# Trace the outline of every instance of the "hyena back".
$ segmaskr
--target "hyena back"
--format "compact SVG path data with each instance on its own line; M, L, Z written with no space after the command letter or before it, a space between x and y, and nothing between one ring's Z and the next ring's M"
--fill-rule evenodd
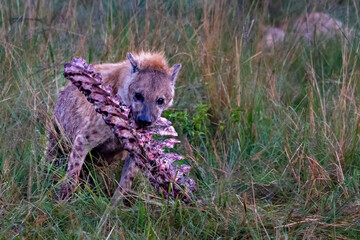
M110 64L102 64L94 66L96 71L101 73L103 80L103 84L111 87L113 95L117 94L121 97L125 104L132 107L133 117L139 127L148 126L155 122L160 116L162 111L170 107L173 101L175 86L175 80L182 65L176 63L173 67L169 68L166 60L162 53L143 52L137 55L127 54L127 60L118 63ZM71 143L71 147L66 175L66 181L62 184L60 192L60 198L65 199L72 193L78 181L80 171L86 157L89 153L98 155L106 161L110 163L121 159L123 155L123 149L119 141L115 136L109 126L105 124L101 115L96 112L92 104L87 101L85 96L70 82L61 93L55 107L52 122L58 132L62 132ZM130 188L138 169L131 157L127 155L124 165L120 182L117 191L124 193ZM58 138L55 131L49 131L48 159L51 161L56 158L59 152Z

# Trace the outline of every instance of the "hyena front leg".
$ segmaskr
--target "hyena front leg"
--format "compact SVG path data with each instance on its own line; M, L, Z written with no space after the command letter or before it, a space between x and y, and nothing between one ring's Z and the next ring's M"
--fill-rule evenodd
M59 150L57 144L58 146L58 143L54 133L52 132L50 132L48 136L48 140L47 155L47 159L46 159L48 163L53 163L54 159L58 156L58 152Z
M127 192L131 187L133 181L137 174L139 169L136 165L134 160L132 159L131 154L128 154L125 160L125 162L122 170L121 179L119 184L113 196L112 201L113 205L117 205L117 204L122 197L127 194Z
M86 157L88 153L88 147L85 141L85 138L83 134L79 134L75 139L72 148L68 162L68 167L66 173L66 177L65 181L61 186L60 195L60 199L63 200L67 198L73 191L77 184L79 180L79 175L83 164Z

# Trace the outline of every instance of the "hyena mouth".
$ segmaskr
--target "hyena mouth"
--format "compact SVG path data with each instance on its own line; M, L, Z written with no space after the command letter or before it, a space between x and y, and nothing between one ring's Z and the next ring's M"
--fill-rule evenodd
M147 127L151 125L157 121L157 118L143 112L135 112L133 116L133 118L135 121L135 122L139 127L140 128Z
M137 125L140 127L146 127L151 125L152 123L152 122L150 118L142 117L144 116L139 116L136 121Z

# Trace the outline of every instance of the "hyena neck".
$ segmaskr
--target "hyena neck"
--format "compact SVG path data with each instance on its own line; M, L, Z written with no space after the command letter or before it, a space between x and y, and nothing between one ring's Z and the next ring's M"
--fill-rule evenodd
M128 94L129 86L132 80L131 75L129 75L125 77L123 84L123 86L118 89L117 93L118 97L119 95L123 101L124 104L128 106L132 104L131 103Z

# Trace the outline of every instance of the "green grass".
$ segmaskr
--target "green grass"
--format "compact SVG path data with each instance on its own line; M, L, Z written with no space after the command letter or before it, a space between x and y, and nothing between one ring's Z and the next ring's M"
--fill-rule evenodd
M359 29L359 1L292 1L272 0L267 8L264 1L190 1L67 1L12 1L0 0L0 239L259 239L360 239L360 159L359 78L359 37L338 36L327 41L320 38L308 44L289 37L272 54L259 48L262 26L275 24L284 19L291 21L306 11L316 10L329 13L352 28ZM171 64L182 63L183 67L177 85L175 104L165 115L174 123L182 141L177 150L185 155L192 168L191 176L197 181L198 187L195 197L205 201L206 205L195 203L188 205L171 200L160 199L143 176L136 178L134 189L138 193L131 208L122 205L108 213L110 204L109 195L115 190L121 169L94 168L91 164L87 165L91 173L68 201L57 201L55 197L65 173L66 162L58 169L44 162L47 140L46 131L58 93L68 81L62 77L63 65L77 55L93 63L122 61L127 52L143 50L164 50Z

